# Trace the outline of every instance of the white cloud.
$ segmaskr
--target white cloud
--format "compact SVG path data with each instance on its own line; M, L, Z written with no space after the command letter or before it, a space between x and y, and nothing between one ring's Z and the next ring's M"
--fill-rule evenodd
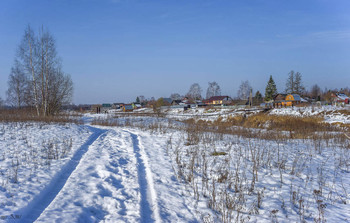
M318 39L329 40L335 40L350 39L350 30L342 30L338 31L327 31L315 32L310 34L310 37Z

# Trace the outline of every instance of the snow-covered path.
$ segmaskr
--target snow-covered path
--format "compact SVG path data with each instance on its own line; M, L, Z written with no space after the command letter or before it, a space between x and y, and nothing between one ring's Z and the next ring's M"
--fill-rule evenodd
M140 207L141 218L141 222L160 222L160 219L158 211L158 206L156 200L156 194L154 189L152 175L147 161L147 157L144 152L140 147L139 143L138 136L130 132L132 139L135 157L136 157L137 161L138 180L139 184L141 198Z
M66 165L62 167L61 171L58 172L47 186L42 190L40 194L35 197L26 207L16 212L23 217L21 217L23 222L31 222L35 221L50 203L55 199L57 195L60 191L65 185L68 179L74 170L75 170L84 154L87 152L89 147L99 136L106 131L97 128L89 127L93 133L83 145L77 150L72 158Z
M174 179L170 162L160 156L165 154L159 152L165 148L159 144L162 140L158 142L150 136L140 136L141 132L137 133L115 128L100 129L91 127L92 134L85 144L78 149L74 156L51 181L49 185L24 208L14 213L21 215L21 222L152 222L197 222L198 218L194 215L184 200L178 192L179 186Z

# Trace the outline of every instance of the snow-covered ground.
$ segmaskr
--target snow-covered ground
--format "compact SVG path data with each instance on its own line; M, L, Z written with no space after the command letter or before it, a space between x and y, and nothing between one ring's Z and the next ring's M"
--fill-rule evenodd
M90 127L81 127L74 124L66 124L62 125L52 124L52 125L37 123L10 123L6 124L0 123L0 219L4 220L18 209L25 208L31 200L47 187L54 178L58 178L64 166L71 160L73 156L91 133Z
M1 179L2 185L0 193L1 198L0 221L37 222L188 222L199 222L201 217L196 210L189 205L191 198L182 197L181 184L177 181L163 147L166 141L164 138L153 137L148 134L141 136L141 131L128 129L69 125L49 125L33 124L1 124L1 151L4 155L0 164L2 172ZM62 142L67 139L72 144L72 148L57 159L47 159L47 141L52 141L54 150L63 148ZM14 180L14 168L18 173L17 180ZM19 161L19 165L14 167L12 163ZM32 149L37 152L32 155Z
M170 124L168 118L145 117L130 117L130 119L121 119L122 122L136 122L153 128L113 127L67 124L17 123L0 123L0 221L9 222L183 222L315 222L350 222L350 142L338 139L322 140L272 140L245 138L236 136L165 128ZM349 118L345 113L333 108L325 108L322 112L309 109L296 111L296 115L322 115L330 117L327 121L347 122ZM114 115L87 115L82 119L89 124L94 118L111 119ZM272 110L272 114L283 115L297 110L291 109ZM217 118L228 113L221 111L211 111ZM157 121L163 124L156 126Z

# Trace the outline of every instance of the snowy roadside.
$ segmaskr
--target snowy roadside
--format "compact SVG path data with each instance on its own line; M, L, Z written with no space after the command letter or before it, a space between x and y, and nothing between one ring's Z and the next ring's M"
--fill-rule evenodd
M62 124L22 123L0 123L0 216L0 220L7 220L13 218L11 215L15 214L15 210L23 208L45 188L66 163L68 163L72 156L91 133L88 128L72 124Z

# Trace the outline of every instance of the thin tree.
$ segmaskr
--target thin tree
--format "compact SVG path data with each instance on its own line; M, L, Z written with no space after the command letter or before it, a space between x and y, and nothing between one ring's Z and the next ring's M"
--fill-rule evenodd
M301 73L297 72L295 74L295 93L301 95L305 92L305 88L302 83L302 77Z
M187 94L186 95L189 99L193 100L197 100L202 98L201 94L202 90L199 84L197 83L193 83L195 84L192 84Z
M273 99L273 98L277 93L277 88L275 83L272 77L272 76L271 74L265 90L265 101L269 101Z
M294 93L295 89L295 81L294 72L293 70L288 73L288 77L287 79L285 92L288 94Z
M31 83L33 91L32 90L34 102L33 103L36 109L38 117L40 115L39 100L38 85L37 80L38 56L37 45L37 41L33 31L29 25L28 25L26 29L18 50L17 57L19 62L20 61L21 62L24 69L23 71L30 76L31 76Z
M209 81L207 90L206 94L206 98L209 99L210 97L217 96L221 96L221 89L218 83L214 81L215 82L210 82Z
M238 98L242 100L247 100L249 96L251 89L252 91L252 86L251 88L250 84L248 80L246 81L242 81L239 87L238 94Z
M7 97L7 100L8 104L16 107L19 108L27 104L25 103L28 102L28 98L26 99L28 85L29 82L18 61L16 60L14 65L11 69L11 72L9 76L8 85L8 89L6 93Z
M184 97L182 96L178 93L172 93L170 96L171 99L174 100L180 100Z
M316 84L312 86L310 93L311 98L316 100L319 101L320 101L320 98L322 94L322 91L320 87Z
M301 94L303 93L305 89L302 83L302 78L301 73L297 72L295 73L293 70L288 73L288 77L287 79L285 92L288 94Z
M48 115L48 109L50 97L49 92L50 79L52 80L51 76L56 74L57 76L57 71L54 70L61 70L61 65L57 56L56 50L55 41L52 35L48 31L44 31L43 26L39 35L38 47L39 57L39 66L40 64L39 70L40 82L41 102L41 106L43 115Z
M139 99L141 104L147 101L146 100L146 99L144 95L142 95L138 96Z

